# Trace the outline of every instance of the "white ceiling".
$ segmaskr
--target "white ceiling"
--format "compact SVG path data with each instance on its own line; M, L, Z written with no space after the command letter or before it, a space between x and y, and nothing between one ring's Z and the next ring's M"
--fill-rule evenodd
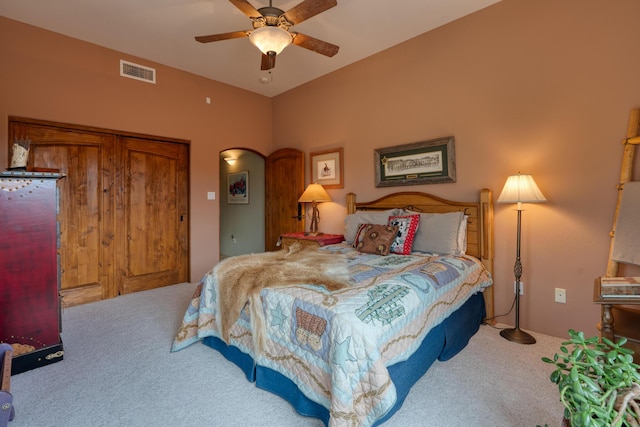
M332 59L292 44L278 55L275 68L269 72L260 70L261 53L245 38L203 44L195 41L194 36L252 29L251 21L228 0L0 0L0 15L79 39L186 71L267 96L274 96L435 28L495 3L500 0L338 0L338 5L293 27L292 30L341 46L339 51ZM273 6L286 11L303 0L273 0ZM268 0L248 0L257 9L268 5ZM266 84L260 82L261 77L268 77L270 82Z

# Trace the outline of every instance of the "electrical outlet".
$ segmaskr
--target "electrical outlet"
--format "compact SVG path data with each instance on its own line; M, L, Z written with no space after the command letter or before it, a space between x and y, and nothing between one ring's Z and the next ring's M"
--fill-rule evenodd
M566 289L560 288L555 288L555 302L560 303L566 303Z
M520 286L519 289L521 297L523 294L524 296L524 286L522 281L519 282ZM513 292L515 295L516 291L516 283L514 280L513 285Z

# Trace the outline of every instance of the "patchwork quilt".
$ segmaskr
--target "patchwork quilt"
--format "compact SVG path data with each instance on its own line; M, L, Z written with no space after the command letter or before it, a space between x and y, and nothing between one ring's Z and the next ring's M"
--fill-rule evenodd
M477 259L467 256L439 256L420 254L382 256L358 252L344 244L326 246L318 250L346 254L352 285L346 289L330 292L321 287L306 284L264 289L261 293L265 321L264 348L259 352L254 351L250 320L246 308L231 329L230 344L252 357L257 365L268 367L291 379L306 397L326 407L331 412L330 426L370 426L385 415L396 402L395 389L386 367L405 360L416 351L429 331L456 310L472 295L492 284L490 274ZM209 336L220 337L216 304L218 280L215 267L203 277L187 309L171 350L176 351Z

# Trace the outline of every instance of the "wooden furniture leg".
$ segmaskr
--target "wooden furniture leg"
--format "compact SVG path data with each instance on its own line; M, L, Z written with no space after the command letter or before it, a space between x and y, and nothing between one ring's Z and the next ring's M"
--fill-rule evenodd
M6 427L9 421L13 420L15 413L13 405L13 397L10 392L10 386L11 368L13 353L13 348L11 345L4 343L0 343L0 427Z
M614 318L612 312L612 304L602 304L601 329L601 335L607 338L612 341L615 341L614 328L613 329Z

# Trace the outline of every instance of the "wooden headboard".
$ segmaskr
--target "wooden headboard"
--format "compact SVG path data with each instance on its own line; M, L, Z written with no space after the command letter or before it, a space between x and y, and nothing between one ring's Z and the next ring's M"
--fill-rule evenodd
M467 236L467 254L478 258L493 276L493 260L494 256L493 235L493 203L491 190L482 188L477 201L469 202L452 201L425 193L417 192L400 192L388 195L370 202L356 202L356 194L352 193L347 194L347 208L349 215L359 210L385 210L395 208L401 208L422 213L438 213L457 212L461 211L468 215ZM485 302L487 313L487 318L491 319L494 315L493 294L493 285L484 291Z

